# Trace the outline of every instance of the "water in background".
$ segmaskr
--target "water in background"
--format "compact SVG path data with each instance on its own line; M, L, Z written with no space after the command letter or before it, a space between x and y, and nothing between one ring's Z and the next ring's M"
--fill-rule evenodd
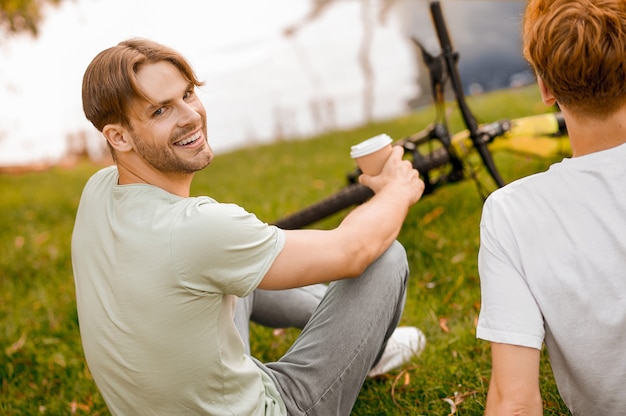
M83 117L80 100L80 85L85 67L99 51L131 36L148 37L178 49L189 58L200 78L207 82L200 92L208 113L210 142L217 152L280 138L307 137L329 129L349 127L363 123L368 115L375 119L391 117L410 111L410 103L420 96L424 81L419 75L419 55L409 37L414 35L433 52L438 53L438 45L431 25L427 0L398 0L383 20L378 20L381 1L370 1L371 8L365 15L362 8L367 2L338 0L316 19L304 25L291 37L284 36L284 29L303 19L310 9L310 0L235 0L224 2L177 1L175 7L167 0L79 0L66 2L48 13L39 38L34 40L24 36L0 39L0 166L41 162L56 163L74 146L87 145L90 153L96 154L104 149L102 138ZM520 55L519 20L524 1L443 0L442 4L453 42L461 57L459 68L465 85L473 91L501 88L531 78ZM358 57L365 33L371 34L370 60L372 76L368 84ZM366 102L367 86L371 87L372 106L368 109ZM371 32L364 31L363 17L373 22Z

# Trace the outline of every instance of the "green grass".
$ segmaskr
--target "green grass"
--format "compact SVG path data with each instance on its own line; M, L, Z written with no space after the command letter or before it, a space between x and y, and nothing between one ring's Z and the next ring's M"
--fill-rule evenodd
M0 362L0 414L15 415L109 414L84 362L79 336L69 246L75 212L83 183L99 167L85 162L70 170L55 168L45 172L0 176ZM367 380L354 409L353 415L447 415L453 413L451 402L457 401L455 415L477 415L483 412L490 371L489 347L486 343L475 339L475 325L479 310L480 295L476 264L478 230L482 201L472 181L445 186L425 198L412 208L399 239L407 248L411 269L407 303L401 324L419 326L429 340L425 352L404 369L377 380ZM191 194L208 194L223 202L236 202L269 222L327 196L345 183L345 174L355 167L347 155L351 144L382 132L399 139L427 125L433 118L433 110L428 108L401 118L372 124L348 131L333 132L311 140L296 140L248 148L218 156L212 166L196 175ZM534 87L470 98L469 103L481 122L545 111ZM279 332L253 325L252 331L253 353L264 361L280 357L298 333L293 329ZM499 150L495 157L507 181L545 169L552 161ZM541 385L546 415L565 415L569 413L559 398L546 357L543 356ZM318 227L331 228L341 220L343 212L321 222ZM461 127L458 115L452 114L453 128Z

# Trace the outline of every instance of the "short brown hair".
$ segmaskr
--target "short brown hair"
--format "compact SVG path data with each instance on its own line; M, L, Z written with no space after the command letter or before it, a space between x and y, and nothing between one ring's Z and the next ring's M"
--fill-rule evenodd
M140 67L145 64L167 61L176 66L187 80L197 86L203 85L197 78L191 66L182 55L170 48L150 40L134 38L121 42L115 46L100 52L89 65L83 77L82 92L83 110L88 120L100 131L108 124L114 124L118 123L124 126L130 126L129 115L132 103L138 100L148 100L144 92L138 87L136 75Z
M574 112L582 112L596 117L611 114L626 102L626 0L529 0L524 19L523 32L524 56L558 101Z

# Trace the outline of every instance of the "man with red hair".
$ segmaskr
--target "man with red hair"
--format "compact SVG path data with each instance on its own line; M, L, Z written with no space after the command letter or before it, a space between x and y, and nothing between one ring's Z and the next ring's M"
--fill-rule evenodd
M478 256L483 300L476 335L492 343L492 374L486 409L488 415L543 415L539 379L541 347L545 344L561 397L574 415L617 415L626 413L626 396L623 385L626 378L626 205L625 181L626 177L626 2L622 0L530 0L525 13L523 29L524 54L534 70L544 102L548 105L558 104L565 118L573 154L544 172L521 179L493 193L485 203L481 224L481 244Z

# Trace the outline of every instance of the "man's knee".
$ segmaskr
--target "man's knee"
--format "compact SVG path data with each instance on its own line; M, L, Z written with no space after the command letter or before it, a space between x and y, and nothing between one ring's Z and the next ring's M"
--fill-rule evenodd
M391 245L383 254L379 260L380 260L390 267L403 269L408 271L408 263L406 251L404 247L401 243L396 240Z
M391 246L387 249L375 263L377 270L386 275L386 279L397 279L399 283L406 285L408 273L408 263L406 251L402 244L397 241L394 241Z

